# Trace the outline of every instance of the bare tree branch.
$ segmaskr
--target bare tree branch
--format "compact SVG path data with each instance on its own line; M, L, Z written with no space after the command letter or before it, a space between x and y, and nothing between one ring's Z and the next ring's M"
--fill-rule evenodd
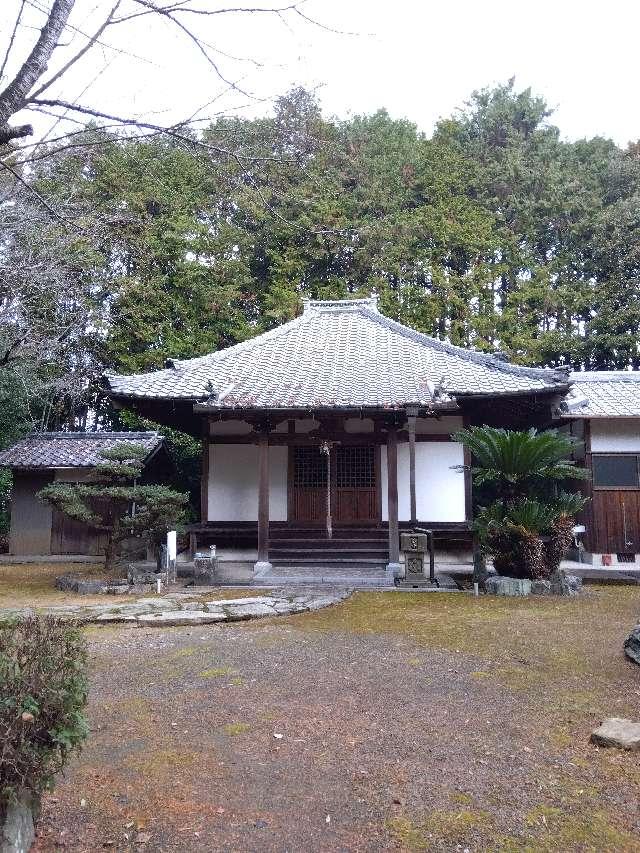
M10 56L15 40L16 35L20 24L26 3L26 0L21 0L21 4L17 15L11 35L9 39L5 53L0 69L0 80L2 80L6 66Z
M179 129L186 127L186 122L167 127L133 118L120 117L84 106L56 99L34 99L29 102L39 106L57 107L116 123L124 127L138 127L165 134L193 147L199 147L235 161L239 164L243 162L283 162L283 158L278 156L253 156L241 154L236 151L209 143L202 139L191 137Z
M37 97L49 88L58 80L96 44L99 38L105 30L113 21L113 17L120 5L121 0L117 0L107 17L93 35L89 37L85 45L72 57L50 78L39 87L36 91L32 93L31 97Z
M0 168L4 169L12 174L17 182L23 185L38 201L54 218L61 222L66 226L72 226L75 230L82 231L76 226L59 213L38 191L35 187L24 179L11 165L5 161L0 161Z

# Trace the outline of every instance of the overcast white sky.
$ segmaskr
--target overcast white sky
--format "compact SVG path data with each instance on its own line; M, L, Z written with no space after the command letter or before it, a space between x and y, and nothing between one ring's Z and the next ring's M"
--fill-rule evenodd
M462 105L473 89L502 82L515 75L518 87L530 86L556 109L554 119L566 139L603 134L623 145L640 137L640 100L638 96L638 34L640 30L640 4L631 0L539 0L525 3L512 0L307 0L303 12L330 27L356 35L337 34L315 27L295 16L226 15L191 23L207 41L226 53L258 59L260 66L219 56L220 66L228 77L261 98L268 99L299 83L316 89L327 113L343 116L386 108L395 117L407 117L428 133L436 121ZM89 53L56 93L111 112L147 115L162 123L181 119L220 94L222 86L191 42L170 25L142 19L134 24L122 25L104 34L107 43L137 55L140 59L105 48ZM113 5L113 0L78 0L72 23L90 32L99 14ZM268 111L270 105L233 94L218 99L205 113L236 108L254 114ZM0 37L5 44L19 0L0 0ZM13 61L23 60L25 47L38 33L23 29ZM42 20L32 6L47 6L52 0L30 0L32 25ZM197 0L203 7L220 8L225 1ZM82 43L78 34L69 49ZM279 5L274 1L254 5Z

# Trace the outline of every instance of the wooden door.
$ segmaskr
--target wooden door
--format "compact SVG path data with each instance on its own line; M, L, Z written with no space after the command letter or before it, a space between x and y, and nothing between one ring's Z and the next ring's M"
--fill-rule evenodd
M371 445L341 445L335 448L335 479L334 492L335 496L334 519L336 523L374 523L380 519L379 493L379 448Z
M295 446L291 448L289 462L290 468L289 521L324 524L326 520L327 502L327 478L328 472L327 459L318 446Z
M331 515L334 523L374 523L380 520L379 479L379 447L367 445L333 445L331 452L330 465L318 446L293 446L290 452L289 520L322 525L326 523L327 507L327 485L330 467L331 489Z
M594 527L590 532L590 543L592 550L596 553L634 554L640 552L640 492L636 490L599 490L594 490L591 511Z

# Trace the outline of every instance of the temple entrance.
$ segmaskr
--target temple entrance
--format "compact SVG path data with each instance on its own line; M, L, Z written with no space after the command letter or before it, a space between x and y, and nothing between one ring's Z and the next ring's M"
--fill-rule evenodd
M328 454L323 452L319 446L295 446L291 448L290 463L289 520L323 525L326 521L328 498L328 482L331 488L330 501L333 524L364 523L375 523L380 520L379 476L379 447L371 445L348 445L334 444Z

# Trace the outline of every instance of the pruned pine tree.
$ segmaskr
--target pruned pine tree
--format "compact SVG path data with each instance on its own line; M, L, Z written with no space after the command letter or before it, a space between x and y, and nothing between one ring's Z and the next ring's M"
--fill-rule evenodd
M96 481L83 483L55 483L38 492L40 498L74 520L81 521L105 535L105 571L111 572L122 559L127 540L136 539L149 544L160 544L169 529L174 529L183 519L189 496L162 485L142 485L137 482L142 475L145 450L132 442L122 442L109 449L99 451L103 461L95 467Z

